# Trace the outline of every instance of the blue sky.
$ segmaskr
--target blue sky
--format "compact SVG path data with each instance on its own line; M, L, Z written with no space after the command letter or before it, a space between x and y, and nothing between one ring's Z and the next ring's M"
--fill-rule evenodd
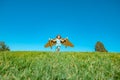
M57 34L61 34L62 37L69 37L69 40L76 46L73 48L67 48L62 47L62 50L71 51L94 51L94 47L96 42L99 41L103 42L108 51L113 52L120 52L120 1L118 0L0 0L0 41L5 41L8 46L12 49L10 50L51 50L50 48L44 48L44 44L48 41L48 38L54 38ZM54 52L54 48L52 49Z

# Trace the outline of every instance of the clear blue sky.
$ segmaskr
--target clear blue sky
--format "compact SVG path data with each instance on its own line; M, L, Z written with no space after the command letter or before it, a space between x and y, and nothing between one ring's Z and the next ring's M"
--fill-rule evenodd
M94 47L96 42L99 41L103 42L108 51L113 52L120 52L120 0L0 0L0 41L5 41L8 46L12 49L10 50L52 50L49 48L44 48L44 44L47 42L49 37L54 38L57 34L61 34L62 37L69 37L69 40L76 46L73 48L67 48L62 47L62 50L75 51L94 51Z

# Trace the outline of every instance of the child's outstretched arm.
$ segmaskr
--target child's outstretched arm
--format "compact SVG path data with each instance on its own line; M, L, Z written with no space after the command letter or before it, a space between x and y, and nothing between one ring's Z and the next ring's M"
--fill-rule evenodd
M56 42L56 39L51 39L52 42Z
M60 40L63 44L66 40L67 39L60 39Z

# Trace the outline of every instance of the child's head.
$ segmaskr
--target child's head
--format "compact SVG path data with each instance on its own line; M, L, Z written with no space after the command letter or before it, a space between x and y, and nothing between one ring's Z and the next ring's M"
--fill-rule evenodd
M56 36L57 39L61 39L61 36L59 35Z

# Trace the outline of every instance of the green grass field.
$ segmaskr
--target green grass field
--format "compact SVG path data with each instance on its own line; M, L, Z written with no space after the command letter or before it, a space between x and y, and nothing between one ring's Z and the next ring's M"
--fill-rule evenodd
M63 52L59 53L51 52L42 52L24 51L15 51L13 52L0 52L0 80L120 80L120 54L114 53L102 53L88 52L90 53L84 52Z

